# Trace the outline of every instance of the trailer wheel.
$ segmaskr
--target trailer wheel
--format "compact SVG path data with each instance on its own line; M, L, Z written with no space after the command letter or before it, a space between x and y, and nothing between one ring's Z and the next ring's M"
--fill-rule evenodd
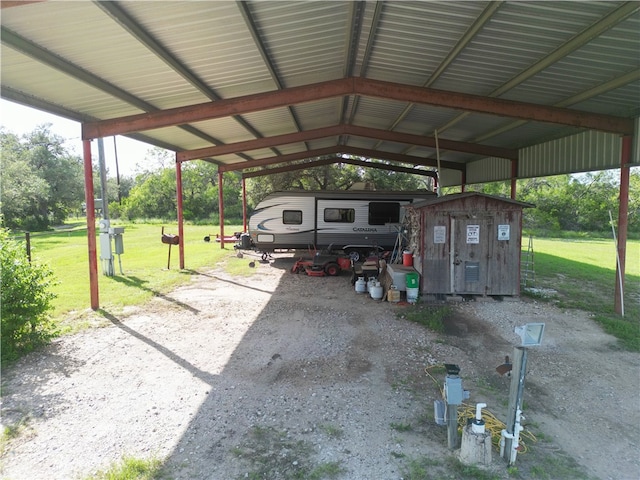
M340 270L340 266L336 263L334 262L330 262L325 265L324 270L325 274L326 274L330 276L335 276L339 274L341 269Z
M356 250L349 249L349 250L345 252L348 256L354 263L359 261L361 257L360 251Z

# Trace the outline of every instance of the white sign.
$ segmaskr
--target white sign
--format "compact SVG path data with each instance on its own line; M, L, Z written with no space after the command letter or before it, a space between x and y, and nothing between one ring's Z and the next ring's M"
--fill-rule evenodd
M479 244L480 225L467 225L467 239L466 243L469 244Z
M442 244L446 243L446 226L434 226L433 236L433 240L434 244Z
M498 240L501 241L505 241L510 240L510 225L506 224L508 225L498 225Z

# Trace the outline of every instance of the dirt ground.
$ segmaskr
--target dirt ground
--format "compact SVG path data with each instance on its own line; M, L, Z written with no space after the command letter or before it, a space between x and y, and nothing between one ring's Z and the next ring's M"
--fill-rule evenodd
M193 276L191 283L167 295L158 295L148 304L105 317L97 327L57 340L43 351L31 354L2 373L2 421L16 434L3 445L2 478L17 480L84 479L127 457L161 459L164 479L294 478L387 479L414 478L467 478L455 470L455 453L448 449L446 428L435 424L433 402L440 397L439 387L424 370L445 363L459 364L464 388L470 391L469 403L484 402L497 417L505 419L510 380L495 370L519 343L514 326L544 321L546 328L542 346L529 348L524 398L525 424L538 440L526 440L526 450L510 470L495 450L488 471L495 478L601 479L630 480L640 479L640 355L624 351L583 312L558 310L554 305L523 298L512 301L471 301L455 303L444 333L435 333L402 317L413 307L376 301L354 291L348 275L318 278L288 273L294 257L278 254L274 260L256 265L250 276L232 277L217 268ZM411 476L418 464L426 467L425 477ZM445 373L435 368L429 370L441 385Z

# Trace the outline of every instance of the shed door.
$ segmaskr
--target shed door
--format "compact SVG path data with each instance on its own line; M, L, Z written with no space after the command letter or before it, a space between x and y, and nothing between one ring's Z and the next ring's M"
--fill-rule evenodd
M457 294L485 294L488 287L487 283L491 252L490 232L492 231L493 218L478 216L472 219L467 215L452 216L452 227L453 237L451 267L453 292Z

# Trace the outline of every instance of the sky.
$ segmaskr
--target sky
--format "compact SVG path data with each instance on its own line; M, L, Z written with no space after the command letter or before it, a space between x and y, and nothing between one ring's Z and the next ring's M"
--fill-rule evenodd
M81 124L76 122L35 109L2 99L0 99L0 124L7 131L19 136L30 133L42 124L51 124L50 131L65 139L65 146L70 153L82 157L83 148L81 137ZM117 135L114 149L114 137L108 137L104 139L105 160L109 177L116 177L116 150L117 154L119 171L121 176L133 176L139 169L137 165L144 165L148 150L153 149L152 145L141 142ZM92 141L92 156L96 162L98 158L98 141Z

